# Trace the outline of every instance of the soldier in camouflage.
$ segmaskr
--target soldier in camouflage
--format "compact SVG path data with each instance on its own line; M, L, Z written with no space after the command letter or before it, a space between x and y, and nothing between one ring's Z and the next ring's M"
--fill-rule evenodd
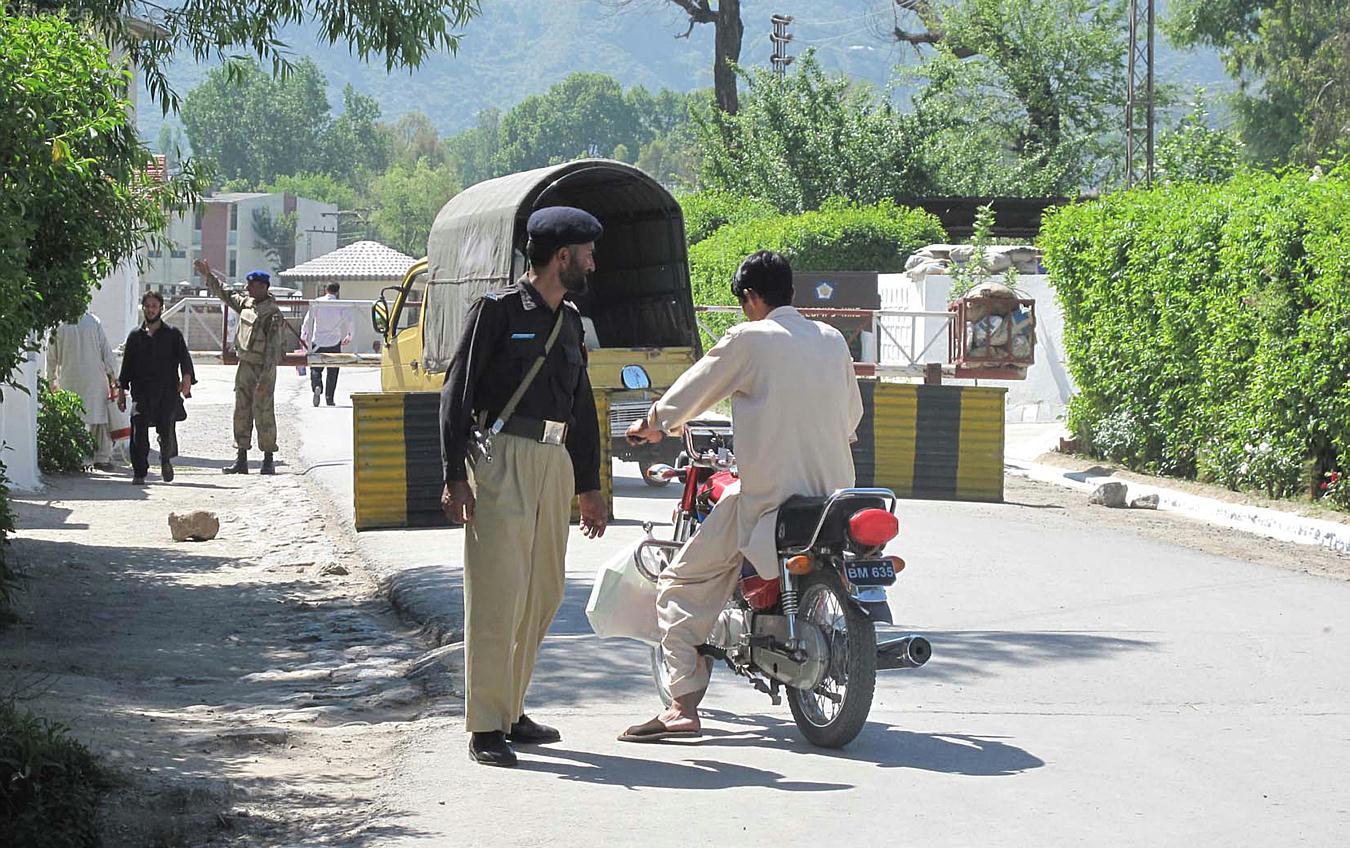
M252 271L247 276L247 297L228 290L223 281L204 260L198 259L193 264L209 290L229 307L239 313L235 347L239 360L235 378L234 435L237 451L236 463L222 470L228 474L248 474L248 455L253 431L256 427L259 446L264 453L260 474L274 475L274 454L277 449L277 432L274 409L276 367L284 353L282 331L286 322L275 300L270 294L270 275L265 271Z

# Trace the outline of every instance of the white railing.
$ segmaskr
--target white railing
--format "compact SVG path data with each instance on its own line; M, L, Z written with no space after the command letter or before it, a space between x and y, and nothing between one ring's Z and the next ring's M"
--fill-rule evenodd
M947 343L955 313L917 310L881 310L801 307L797 310L809 318L827 320L832 318L864 322L876 343L870 351L864 346L865 359L854 363L860 374L899 378L922 378L929 364L939 364L944 375L949 377L955 374ZM695 306L696 320L699 328L715 341L721 337L696 316L701 313L724 314L742 314L739 306ZM936 324L936 330L926 334L929 322Z

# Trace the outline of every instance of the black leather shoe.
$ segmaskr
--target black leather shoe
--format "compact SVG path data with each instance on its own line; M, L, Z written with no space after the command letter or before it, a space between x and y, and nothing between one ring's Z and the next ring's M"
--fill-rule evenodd
M172 482L175 475L174 469L169 461L166 460L161 462L161 477L164 482Z
M248 474L248 468L247 451L239 451L235 463L222 469L223 473L228 474Z
M498 731L470 733L469 752L470 758L479 764L502 767L513 767L517 765L517 758L513 750L507 743L502 732Z
M542 744L562 741L560 732L555 728L540 724L523 714L512 725L509 732L506 736L507 739L518 744Z
M272 452L265 452L263 460L260 468L259 473L263 475L275 475L275 470L273 456Z

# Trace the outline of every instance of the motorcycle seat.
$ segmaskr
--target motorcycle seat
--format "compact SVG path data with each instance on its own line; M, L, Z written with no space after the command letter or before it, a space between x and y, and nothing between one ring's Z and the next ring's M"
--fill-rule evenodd
M820 522L828 497L804 496L798 495L791 498L779 508L775 535L779 550L799 547L808 543ZM886 503L880 498L853 498L835 503L821 530L818 541L833 544L841 542L845 539L848 518L861 509L876 507L885 509Z

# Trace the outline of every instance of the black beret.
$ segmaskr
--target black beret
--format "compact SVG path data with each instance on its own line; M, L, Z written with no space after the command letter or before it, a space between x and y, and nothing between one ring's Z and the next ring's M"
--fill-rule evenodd
M527 222L527 233L534 240L561 245L583 244L597 240L603 234L603 227L595 217L583 210L566 206L555 206L538 209L531 214Z

